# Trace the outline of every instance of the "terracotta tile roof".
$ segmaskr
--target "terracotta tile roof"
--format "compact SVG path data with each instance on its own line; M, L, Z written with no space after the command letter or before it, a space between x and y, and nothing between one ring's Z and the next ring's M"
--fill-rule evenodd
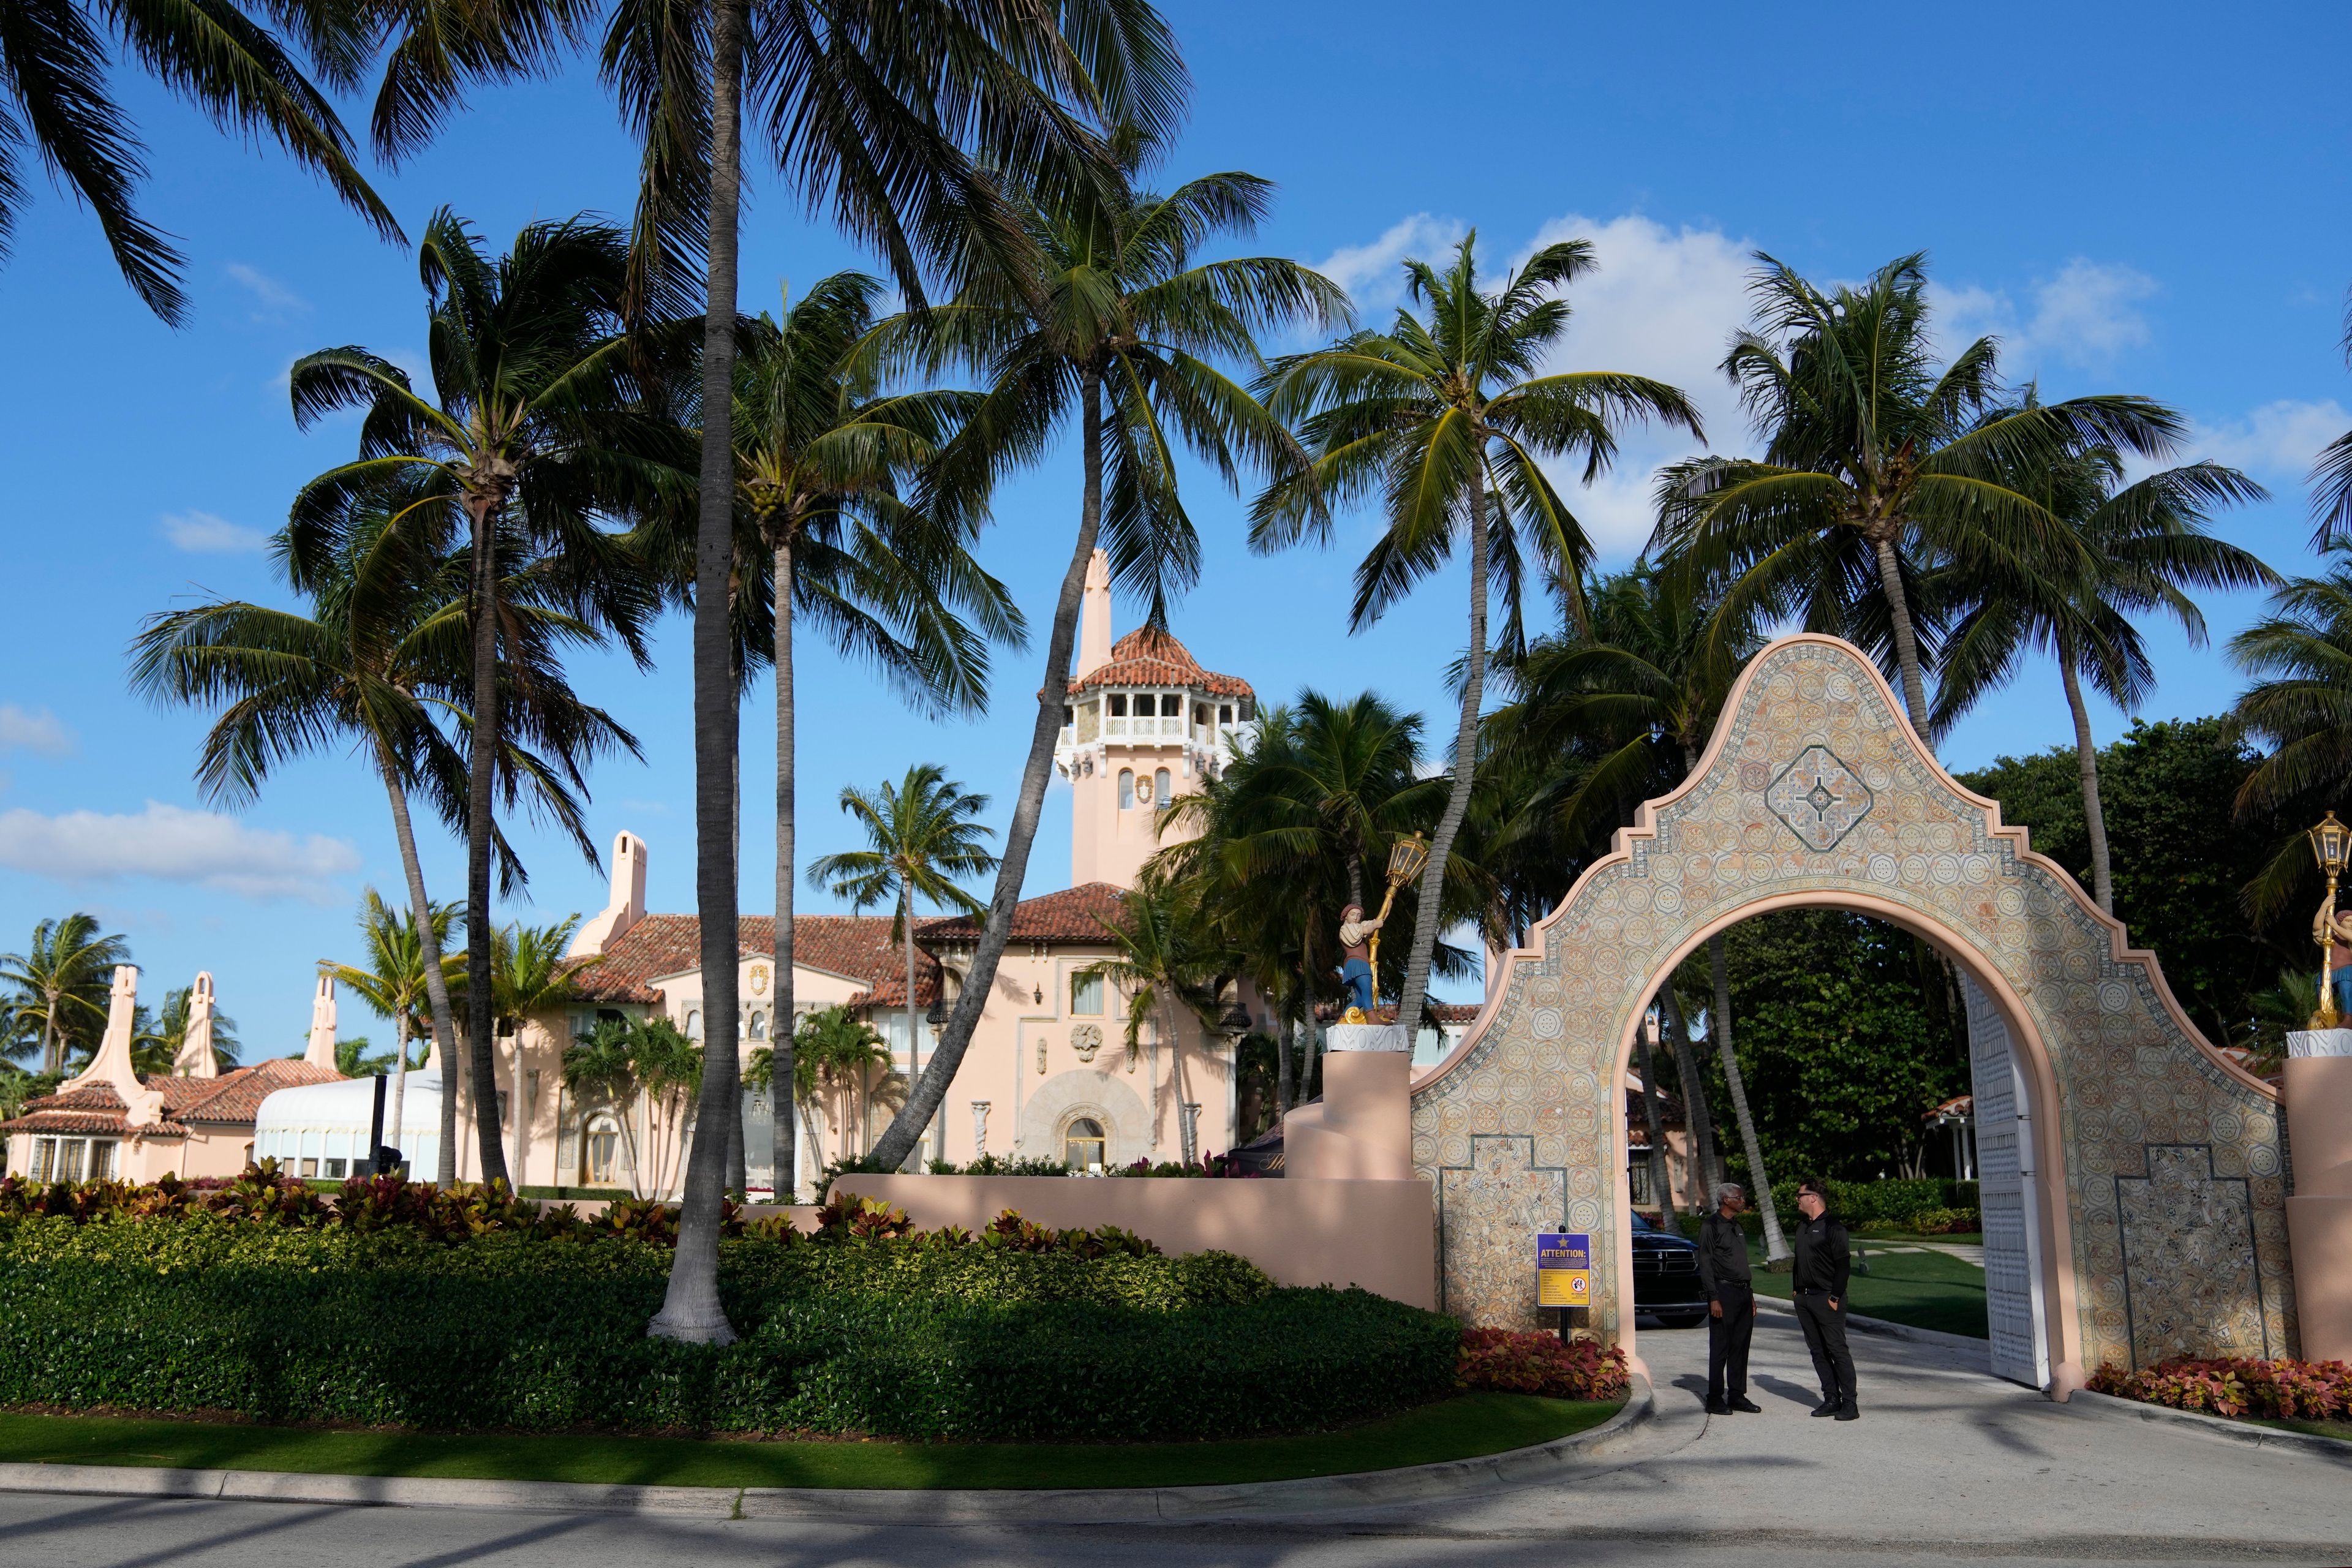
M1102 921L1117 922L1122 912L1126 890L1109 883L1095 882L1020 901L1014 909L1009 938L1010 942L1102 942L1108 940ZM981 921L968 916L928 922L919 927L919 941L924 944L967 945L977 942Z
M698 917L681 914L648 914L623 933L602 959L575 970L575 986L583 1000L653 1005L663 999L653 980L698 969L700 962ZM891 920L886 917L797 916L793 924L795 964L865 981L878 992L887 986L894 1006L903 987L904 949L891 939ZM738 947L744 957L763 957L773 953L774 917L743 916L739 921ZM937 994L937 962L918 949L918 1003Z
M311 1066L298 1058L276 1058L238 1068L214 1079L146 1075L140 1081L162 1095L166 1119L137 1130L142 1137L185 1137L189 1123L244 1125L254 1122L262 1100L276 1089L343 1079L341 1072ZM125 1106L112 1085L94 1084L27 1101L22 1117L0 1124L0 1131L68 1133L126 1133Z
M1160 627L1145 626L1127 634L1113 645L1110 660L1068 686L1070 693L1109 687L1189 687L1219 697L1255 698L1249 683L1236 677L1207 672L1176 637Z

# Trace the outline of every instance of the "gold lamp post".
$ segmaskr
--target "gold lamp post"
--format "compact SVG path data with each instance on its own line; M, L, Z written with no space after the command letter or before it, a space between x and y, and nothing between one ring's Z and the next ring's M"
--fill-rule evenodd
M2322 908L2316 934L2324 955L2319 979L2318 1009L2310 1022L2313 1028L2335 1028L2340 1026L2332 986L2332 952L2335 932L2335 904L2339 877L2352 858L2352 830L2329 810L2321 823L2306 832L2316 861L2327 879L2327 898Z
M1426 866L1429 857L1429 847L1420 832L1416 831L1407 837L1399 839L1392 845L1386 871L1387 891L1378 917L1384 923L1398 890L1419 877ZM1379 949L1381 932L1374 931L1370 943L1368 961L1372 972L1377 994Z

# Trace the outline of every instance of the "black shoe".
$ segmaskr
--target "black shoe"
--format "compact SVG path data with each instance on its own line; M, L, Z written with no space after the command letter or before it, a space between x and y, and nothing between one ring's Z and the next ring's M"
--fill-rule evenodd
M1710 1400L1706 1403L1706 1412L1711 1415L1727 1415L1732 1413L1730 1407L1722 1402L1716 1400Z
M1837 1415L1843 1407L1834 1404L1824 1402L1811 1410L1810 1414L1812 1417L1821 1418L1832 1417Z
M1834 1418L1843 1421L1851 1421L1859 1419L1858 1406L1852 1403L1847 1403L1834 1412Z
M1761 1414L1761 1407L1743 1396L1734 1396L1727 1401L1727 1408L1734 1412Z

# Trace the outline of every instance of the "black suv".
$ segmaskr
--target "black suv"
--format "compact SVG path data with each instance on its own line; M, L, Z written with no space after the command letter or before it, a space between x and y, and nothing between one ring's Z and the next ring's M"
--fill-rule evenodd
M1650 1313L1668 1327L1689 1328L1702 1321L1707 1314L1707 1301L1698 1276L1696 1245L1678 1234L1661 1229L1637 1211L1633 1213L1632 1245L1635 1305L1640 1311Z

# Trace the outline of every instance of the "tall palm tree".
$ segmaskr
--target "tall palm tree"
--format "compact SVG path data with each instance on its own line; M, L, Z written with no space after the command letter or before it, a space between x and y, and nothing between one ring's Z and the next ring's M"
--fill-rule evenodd
M2273 593L2263 615L2230 640L2231 661L2253 679L2235 703L2232 715L2247 734L2270 749L2242 786L2236 805L2239 820L2252 826L2281 817L2307 820L2310 814L2339 803L2352 778L2352 538L2331 540L2323 549L2324 574L2291 578ZM2244 892L2245 900L2259 922L2276 917L2314 868L2301 831L2283 836L2277 852Z
M1117 922L1097 918L1114 950L1113 954L1077 972L1080 977L1103 977L1126 995L1128 1006L1125 1043L1130 1063L1139 1055L1141 1026L1150 1018L1157 1039L1165 1039L1171 1053L1170 1079L1180 1107L1187 1102L1179 1021L1187 1013L1202 1025L1203 1043L1213 1040L1220 1026L1220 984L1234 967L1234 956L1215 940L1214 927L1201 919L1199 910L1162 876L1148 871L1123 901ZM1151 1147L1160 1146L1160 1079L1156 1060L1151 1069ZM1199 1155L1188 1134L1181 1152L1188 1164Z
M787 1022L794 1016L793 922L796 866L794 636L806 620L846 656L870 663L908 700L935 712L985 710L990 641L1023 642L1026 623L1002 584L981 569L970 552L971 518L951 519L910 500L918 477L970 411L971 395L930 390L885 396L851 354L874 326L884 284L869 275L845 271L823 279L780 314L743 322L736 378L737 563L733 575L740 667L754 668L763 653L775 676L774 1016ZM691 589L697 518L684 506L657 514L645 530L669 581ZM787 1098L774 1103L776 1161L785 1173L796 1170L793 1109ZM782 1072L792 1076L793 1034L778 1036Z
M1411 1038L1418 1028L1452 852L1472 791L1489 640L1488 590L1499 584L1507 604L1503 647L1512 652L1524 643L1521 584L1530 564L1554 584L1578 584L1592 552L1584 531L1543 469L1544 461L1581 458L1588 481L1610 465L1622 423L1653 416L1699 433L1698 413L1681 392L1654 380L1612 372L1537 374L1567 330L1571 311L1559 291L1595 266L1588 241L1545 246L1490 294L1478 288L1474 233L1463 239L1445 272L1416 259L1405 262L1409 299L1386 331L1359 331L1323 349L1277 361L1265 379L1268 408L1299 428L1315 454L1312 466L1272 484L1253 507L1252 547L1264 552L1331 536L1333 508L1375 500L1386 515L1384 533L1358 568L1350 627L1367 626L1466 543L1469 584L1468 651L1447 801L1433 838L1396 1020Z
M909 1082L920 1075L920 1016L917 1008L915 919L919 898L977 919L985 911L978 900L957 885L958 880L996 871L999 860L983 847L995 831L973 820L988 806L988 796L968 792L935 763L913 765L897 786L886 781L877 793L845 785L838 805L864 831L870 847L820 857L807 871L811 885L846 898L860 910L887 902L895 903L892 936L904 943L904 1009L908 1024ZM944 1121L938 1135L943 1145Z
M0 983L15 986L20 994L13 1007L18 1018L37 1020L43 1073L60 1072L70 1049L105 1026L113 968L130 961L127 939L103 933L95 917L77 911L63 918L39 921L26 952L0 954Z
M442 925L433 921L409 806L410 793L423 789L446 824L462 834L473 821L469 756L449 731L470 737L473 681L467 605L476 575L468 552L443 552L448 516L431 489L394 481L355 492L331 527L280 535L279 564L311 604L311 615L228 599L151 616L132 645L131 687L161 700L223 708L199 751L196 777L207 799L237 804L253 799L276 766L335 744L363 756L385 790L399 847L445 1079L437 1182L446 1186L457 1173L455 1013L446 981ZM593 626L570 613L559 584L509 550L509 566L494 591L507 626L499 685L503 718L495 776L510 809L520 798L594 858L578 800L585 763L611 748L639 754L634 737L602 710L579 701L560 667L565 649L600 641ZM523 871L491 825L508 884L520 884Z
M467 226L445 207L434 215L420 250L435 397L419 395L399 366L361 347L328 348L298 360L291 370L292 406L300 427L345 408L364 410L360 457L311 480L295 500L289 529L297 572L331 540L352 510L394 485L423 492L413 509L456 506L464 516L472 576L466 600L471 679L467 801L470 1080L484 1180L505 1175L495 1108L489 953L492 846L497 763L505 723L499 667L521 632L499 591L507 572L501 548L521 548L551 591L562 593L581 623L608 626L645 662L639 628L656 605L647 575L625 558L600 520L659 494L668 471L651 451L656 438L635 412L630 345L619 333L628 248L619 230L583 219L527 224L506 256L492 258Z
M1174 455L1185 447L1233 483L1245 466L1269 471L1290 460L1290 438L1248 390L1216 366L1220 360L1258 366L1257 336L1298 321L1328 326L1345 312L1344 293L1298 264L1270 256L1202 262L1196 253L1219 233L1249 234L1270 207L1271 184L1247 173L1210 174L1160 194L1141 184L1152 128L1125 127L1112 139L1117 165L1096 188L1017 186L1022 245L1012 254L996 253L953 298L877 335L876 349L886 362L937 372L952 363L979 368L991 382L963 432L944 458L936 493L978 495L996 467L1042 456L1058 432L1076 422L1082 479L1076 538L1058 592L1028 756L969 978L906 1107L876 1146L884 1163L903 1160L940 1106L981 1016L1020 895L1060 726L1085 573L1098 541L1108 551L1115 581L1144 598L1152 622L1163 620L1171 595L1198 575L1198 539L1181 498Z
M729 611L735 459L731 408L745 115L764 131L779 175L812 208L828 205L841 228L882 251L902 292L921 302L925 261L955 268L1016 237L980 166L1072 186L1088 183L1094 161L1082 128L1087 118L1170 131L1181 117L1188 83L1165 22L1142 0L1080 0L1007 5L988 0L720 0L707 7L615 5L603 43L603 71L643 150L628 305L635 319L684 314L700 294L703 389L694 628L699 947L713 1058L702 1089L714 1121L739 1093L734 976L740 951L735 853L738 744ZM382 36L394 47L373 121L379 147L394 155L424 144L468 85L539 72L586 31L591 11L551 0L434 0L385 15ZM720 1343L734 1338L718 1295L717 1250L726 1152L704 1140L692 1161L670 1289L653 1331L665 1337Z
M1758 252L1751 326L1736 333L1723 364L1767 447L1761 459L1703 458L1667 467L1659 477L1660 521L1652 544L1670 564L1717 582L1721 601L1743 625L1801 617L1811 629L1839 632L1878 650L1895 673L1913 727L1926 744L1932 732L1926 693L1916 574L1944 558L1976 560L2021 577L2039 565L2067 560L2081 568L2062 520L2011 483L2016 473L2086 448L2112 447L2155 458L2170 452L2186 428L2178 416L2144 397L2100 395L2007 408L1994 338L1978 338L1939 370L1935 363L1924 253L1896 258L1862 282L1825 293L1769 256Z
M2192 647L2206 642L2205 622L2188 589L2277 588L2284 581L2250 552L2208 535L2210 512L2221 505L2267 500L2267 491L2235 469L2203 462L2161 471L2125 486L2123 458L2111 447L2097 447L2012 476L2011 483L2061 521L2072 536L2055 561L2027 557L2021 577L1963 560L1948 569L1957 595L1970 603L1946 640L1932 718L1942 733L1981 699L2016 678L2031 651L2047 654L2057 665L2073 722L2095 898L2104 912L2115 912L2112 867L2098 783L2096 749L2083 693L2084 679L2127 713L2141 705L2154 689L2155 670L2136 622L2163 613L2180 625Z
M15 230L31 195L17 159L20 149L34 148L44 169L96 216L120 272L148 307L170 325L183 325L187 307L178 279L184 258L168 236L140 217L134 193L146 175L144 147L107 78L115 63L132 62L223 130L252 142L265 137L315 173L387 240L404 241L398 225L351 161L351 139L326 96L306 78L285 39L252 14L259 11L289 36L330 87L343 91L356 85L364 57L360 8L352 5L184 0L142 5L92 4L90 0L21 0L9 7L0 35L0 237Z
M452 902L429 904L422 927L412 910L394 910L372 886L363 889L358 922L366 956L363 966L321 960L320 968L394 1025L396 1041L394 1086L385 1141L394 1149L404 1147L405 1076L410 1069L410 1041L421 1033L431 1034L436 992L446 998L448 983L465 972L462 956L443 954L458 910ZM438 963L440 986L433 984L427 963Z

